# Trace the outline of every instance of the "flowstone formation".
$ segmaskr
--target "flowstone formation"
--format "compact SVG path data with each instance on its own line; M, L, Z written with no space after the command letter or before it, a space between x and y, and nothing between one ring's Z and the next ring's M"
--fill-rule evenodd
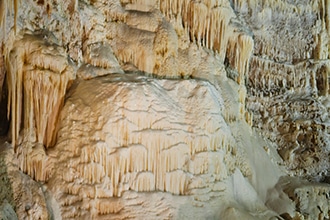
M309 1L279 0L274 1L252 0L162 0L156 1L134 0L73 0L69 1L47 0L1 0L0 5L0 136L0 219L263 219L329 219L329 119L329 0Z

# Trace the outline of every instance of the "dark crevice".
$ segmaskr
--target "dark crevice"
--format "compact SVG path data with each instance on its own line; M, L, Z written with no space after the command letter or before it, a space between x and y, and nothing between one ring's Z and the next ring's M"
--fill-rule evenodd
M9 121L7 117L7 109L8 95L8 91L7 84L5 83L3 83L3 86L1 91L0 104L0 136L4 136L8 134L9 128Z
M316 71L316 81L317 85L318 93L319 96L323 96L327 95L327 83L328 85L327 78L327 68L326 66L322 66L321 68Z

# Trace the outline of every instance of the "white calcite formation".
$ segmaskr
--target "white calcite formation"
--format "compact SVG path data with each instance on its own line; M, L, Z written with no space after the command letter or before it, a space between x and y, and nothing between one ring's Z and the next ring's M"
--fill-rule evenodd
M330 1L260 0L106 0L34 0L18 1L1 0L0 5L0 136L0 180L0 219L263 219L329 219L329 213L329 126L329 61Z
M218 216L216 204L222 201L215 199L223 195L226 187L224 182L237 168L246 175L252 177L251 165L246 154L231 132L222 115L225 107L219 91L207 81L193 80L159 80L135 74L116 74L79 83L67 100L62 112L57 144L49 153L50 159L54 161L53 174L47 185L61 206L63 217L88 219L92 217L113 218L117 219L129 217L139 219L145 218L147 212L150 219L162 219L166 216L176 218L181 216L202 218L205 214L202 210L209 210L208 216ZM164 192L176 195L168 201L160 202L158 196L148 197L147 192L160 192L161 197L165 197ZM187 213L189 209L194 210Z

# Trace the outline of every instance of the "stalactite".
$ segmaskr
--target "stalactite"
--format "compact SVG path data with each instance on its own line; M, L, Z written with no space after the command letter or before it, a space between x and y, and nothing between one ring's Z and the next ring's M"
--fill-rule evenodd
M21 123L21 118L22 110L21 106L22 98L22 81L23 57L24 55L19 52L17 48L9 53L5 58L7 72L8 72L7 76L8 90L8 119L11 113L11 127L12 143L14 147L16 147L19 134L19 130Z
M17 30L17 19L19 11L20 3L21 5L21 0L4 0L0 1L0 27L4 33L5 35L6 33L6 26L7 16L14 16L14 26L13 26L15 33ZM9 15L8 13L9 11Z
M48 147L54 144L56 133L56 127L57 119L69 81L73 78L73 73L69 65L63 49L55 45L49 45L40 37L32 37L32 35L26 35L15 43L15 47L6 57L6 65L8 72L8 79L9 97L8 108L11 115L11 125L12 143L15 147L21 142L18 142L22 122L23 124L23 133L24 141L29 141L41 143ZM23 112L23 104L24 106L24 115Z
M0 27L2 27L2 31L5 32L6 30L6 25L7 9L7 0L4 0L0 1Z
M17 20L19 5L19 0L14 0L14 29L16 33L17 30Z
M239 84L244 85L245 83L245 78L249 69L250 58L252 54L253 48L253 41L251 37L246 35L238 35L237 38L231 38L229 41L227 50L227 54L226 56L231 66L235 68L238 71L239 75L237 79L236 79Z

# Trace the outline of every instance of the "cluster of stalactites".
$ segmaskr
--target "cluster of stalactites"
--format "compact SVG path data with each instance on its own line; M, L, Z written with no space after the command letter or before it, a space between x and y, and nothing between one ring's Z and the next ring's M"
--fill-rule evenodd
M33 35L25 34L20 40L16 41L12 50L5 54L5 62L7 73L8 95L8 117L11 116L11 133L13 146L17 147L21 129L23 129L22 137L22 141L35 142L43 144L47 147L54 144L56 133L56 123L59 112L62 105L66 90L69 82L72 77L73 71L68 63L67 57L63 48L45 41L42 35Z
M182 25L188 33L191 41L195 42L199 45L217 52L224 61L228 50L234 50L237 48L229 48L228 43L232 37L237 38L244 33L239 31L230 23L232 19L237 17L227 1L214 1L206 0L202 1L180 0L166 0L160 2L160 9L165 16L170 20L176 19L178 21L182 23ZM247 49L249 57L252 51L249 44ZM247 37L251 38L248 42L253 42L251 37L247 35Z
M127 149L118 150L118 152L110 154L111 150L104 144L100 144L96 146L82 148L80 157L81 161L77 169L81 177L85 180L87 184L100 184L104 181L109 181L109 196L121 196L124 191L131 189L140 192L146 192L158 190L179 195L183 195L187 193L188 186L191 181L191 174L198 175L205 175L212 172L217 181L221 180L227 176L227 171L223 162L218 161L223 155L217 152L220 148L227 152L235 151L235 144L231 137L227 137L222 132L217 132L209 138L196 138L195 141L186 141L181 144L170 144L176 140L169 141L163 144L161 138L157 138L145 143L138 145L127 144ZM119 136L123 136L127 133L126 129L121 130L116 127ZM75 181L65 173L65 180L71 182ZM127 140L128 142L144 139L138 136L137 139ZM190 187L197 183L193 182ZM167 149L167 145L172 146ZM215 164L214 167L209 164Z
M233 12L230 8L224 7L219 7L223 4L218 1L206 1L199 2L188 0L166 0L160 2L160 9L164 15L170 19L177 19L187 31L191 40L201 46L208 48L217 52L224 58L226 51L227 44L228 38L232 31L230 30L229 23L231 18L235 16ZM229 35L225 33L230 33Z
M201 1L181 0L166 0L160 2L160 9L165 16L170 20L175 20L181 24L189 36L190 40L200 46L205 47L217 53L224 63L225 59L227 59L229 64L238 74L236 81L240 86L240 93L241 115L245 116L245 98L246 94L245 83L245 78L249 69L249 64L254 46L254 42L251 36L246 33L235 26L231 21L237 17L227 1L217 0L218 1L205 0Z

